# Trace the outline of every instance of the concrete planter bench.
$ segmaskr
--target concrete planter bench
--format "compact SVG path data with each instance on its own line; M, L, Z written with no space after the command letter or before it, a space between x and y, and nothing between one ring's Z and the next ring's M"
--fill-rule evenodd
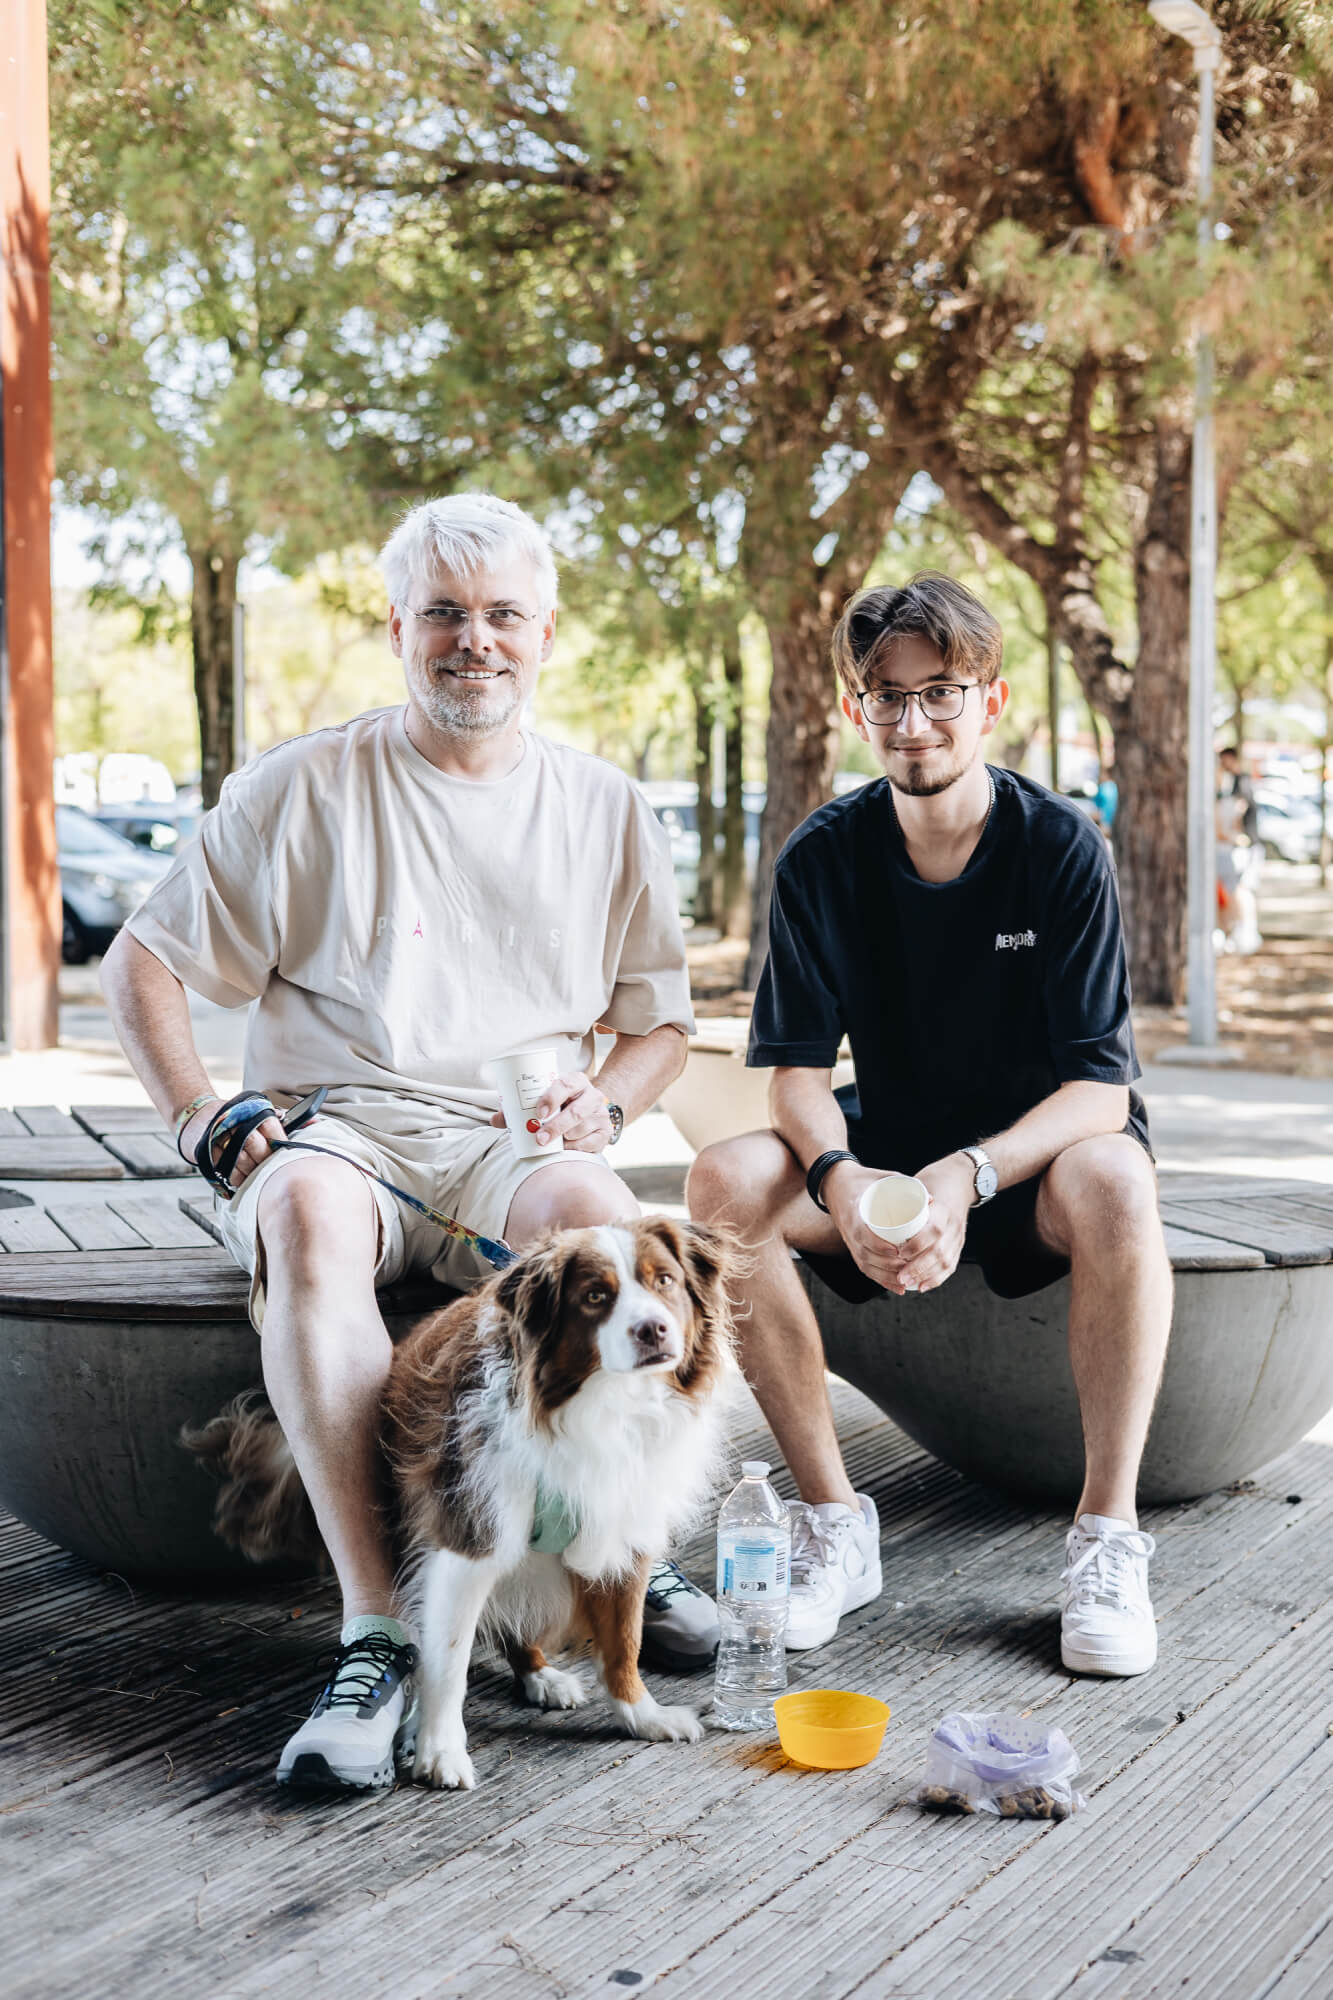
M262 1381L258 1339L247 1318L248 1279L187 1215L154 1229L143 1202L131 1208L141 1232L177 1235L169 1246L74 1248L67 1232L95 1235L96 1208L16 1211L3 1219L13 1231L61 1228L64 1250L34 1249L0 1256L0 1504L58 1545L123 1576L198 1590L255 1575L253 1567L218 1541L211 1531L214 1483L178 1441L182 1424L206 1422L231 1397ZM389 1331L397 1336L451 1295L437 1284L415 1282L380 1294ZM114 1209L101 1209L104 1219L123 1220Z
M1177 1174L1163 1178L1162 1211L1177 1287L1170 1352L1144 1464L1141 1492L1149 1502L1194 1497L1226 1486L1294 1446L1333 1404L1333 1190L1309 1183ZM1017 1302L995 1298L973 1267L964 1267L936 1294L851 1307L801 1267L825 1340L827 1364L878 1404L909 1435L972 1479L1061 1504L1078 1497L1083 1467L1078 1411L1067 1350L1068 1281ZM726 1018L702 1023L683 1074L663 1096L664 1106L694 1149L766 1125L768 1072L744 1068L747 1023ZM850 1065L840 1065L835 1081L850 1080Z
M1221 1489L1291 1449L1333 1405L1333 1190L1311 1184L1191 1175L1164 1178L1161 1206L1177 1284L1171 1343L1139 1488L1148 1504L1190 1498ZM936 1293L851 1307L802 1267L821 1328L829 1366L872 1398L908 1434L971 1479L1062 1505L1077 1497L1084 1469L1078 1411L1067 1347L1068 1280L1018 1301L1005 1301L988 1291L976 1267L966 1266Z
M0 1211L0 1503L57 1544L123 1575L201 1589L249 1572L211 1533L212 1483L177 1442L182 1423L200 1423L261 1378L257 1342L246 1315L247 1281L211 1237L209 1196L147 1195L141 1182L85 1191L98 1199ZM1151 1502L1191 1497L1226 1486L1292 1447L1333 1403L1333 1190L1301 1183L1177 1175L1163 1185L1163 1213L1177 1281L1177 1307L1167 1371L1145 1463L1143 1494ZM877 1402L909 1435L972 1479L1063 1504L1077 1492L1082 1470L1077 1410L1065 1344L1066 1283L1014 1303L996 1299L968 1267L937 1294L850 1308L806 1272L832 1368ZM398 1334L449 1296L439 1286L417 1284L381 1295L389 1330Z

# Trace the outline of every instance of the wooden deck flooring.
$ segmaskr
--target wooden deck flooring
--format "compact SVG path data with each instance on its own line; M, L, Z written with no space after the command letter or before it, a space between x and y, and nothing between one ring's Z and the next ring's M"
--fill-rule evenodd
M327 1585L258 1586L241 1599L188 1602L149 1595L58 1551L15 1523L0 1530L0 1654L4 1707L0 1837L5 1859L3 1987L10 2000L110 1996L473 1996L509 2000L653 1987L673 1996L894 2000L1132 2000L1177 1993L1213 2000L1326 2000L1333 1991L1333 1579L1333 1447L1308 1442L1250 1486L1145 1518L1161 1545L1153 1570L1162 1659L1138 1682L1074 1683L1060 1671L1054 1610L1063 1524L977 1490L922 1453L849 1388L835 1389L852 1480L877 1498L884 1534L886 1591L821 1652L792 1658L792 1685L840 1685L882 1694L895 1711L878 1761L859 1772L821 1775L787 1765L773 1740L709 1733L700 1747L640 1745L614 1735L603 1707L549 1718L517 1706L499 1674L475 1671L468 1714L480 1789L460 1797L405 1786L375 1798L306 1802L272 1784L277 1749L313 1699L335 1632ZM951 1706L1031 1708L1063 1725L1082 1757L1090 1810L1062 1826L932 1818L908 1803L930 1725ZM657 1678L676 1700L707 1695L707 1683ZM695 1575L709 1575L711 1537L687 1552ZM742 1442L749 1456L764 1435L753 1419Z

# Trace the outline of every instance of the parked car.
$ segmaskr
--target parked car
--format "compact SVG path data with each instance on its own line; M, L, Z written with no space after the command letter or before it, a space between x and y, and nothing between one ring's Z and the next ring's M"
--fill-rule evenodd
M171 866L170 858L131 843L78 807L60 803L54 808L62 897L62 956L66 963L84 963L92 954L104 951L127 918Z
M171 855L198 830L203 815L197 811L178 811L174 805L142 801L132 804L98 805L93 815L99 823L105 825L136 846Z
M1280 799L1265 791L1259 791L1256 796L1259 838L1266 857L1296 863L1310 863L1319 861L1320 819L1318 800L1307 795L1289 793ZM1333 828L1333 812L1329 825Z
M679 906L684 912L690 909L697 890L700 844L697 814L697 787L692 781L658 780L642 782L641 788L656 816L668 831ZM761 819L766 796L763 784L744 783L742 789L745 824L744 848L747 872L751 879L757 866ZM720 823L716 837L719 854L723 844ZM719 815L723 801L716 800Z

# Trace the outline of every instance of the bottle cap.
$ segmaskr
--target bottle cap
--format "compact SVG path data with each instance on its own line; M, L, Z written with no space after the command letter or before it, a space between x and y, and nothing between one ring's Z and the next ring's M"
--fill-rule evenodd
M744 1477L762 1479L766 1477L770 1469L769 1465L765 1462L757 1461L743 1461L741 1469Z

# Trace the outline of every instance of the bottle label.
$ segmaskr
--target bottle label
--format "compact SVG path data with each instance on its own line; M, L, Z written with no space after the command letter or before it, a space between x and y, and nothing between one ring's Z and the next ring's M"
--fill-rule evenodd
M785 1537L779 1540L770 1536L735 1535L718 1537L717 1589L720 1595L767 1600L788 1596L789 1544Z

